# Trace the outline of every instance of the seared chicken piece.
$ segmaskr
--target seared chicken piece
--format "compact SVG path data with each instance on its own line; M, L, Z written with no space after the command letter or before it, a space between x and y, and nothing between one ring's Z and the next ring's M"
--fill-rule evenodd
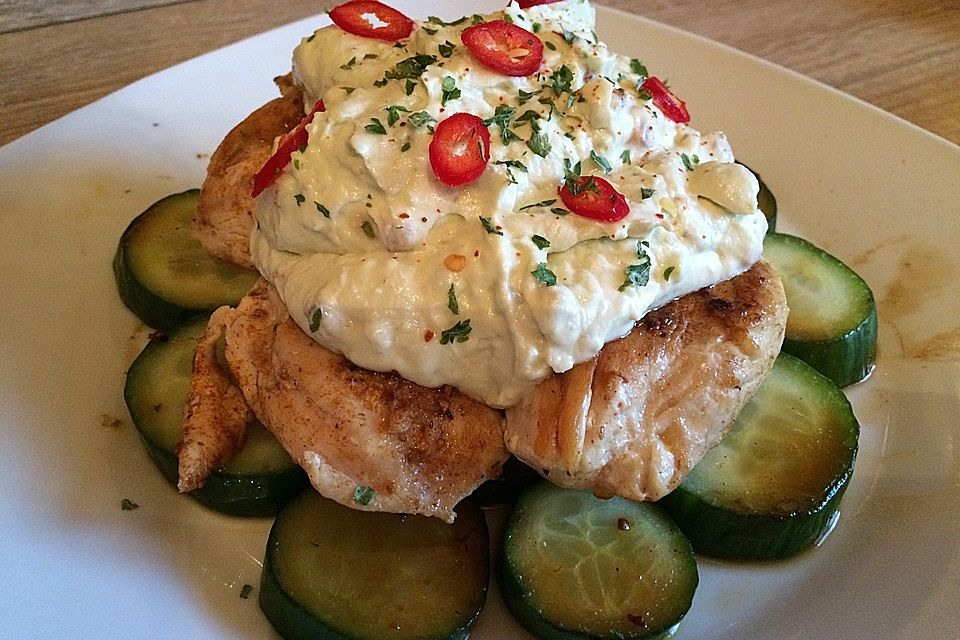
M275 138L293 129L304 116L302 94L294 88L289 76L275 79L285 95L263 105L230 131L210 158L206 179L202 188L197 212L191 229L206 251L212 255L249 269L253 269L249 248L249 239L253 224L254 199L250 197L253 177L271 156Z
M507 411L506 445L511 452L554 483L566 487L588 488L602 498L617 495L634 500L657 500L671 491L710 448L720 441L773 364L783 339L787 310L781 280L768 264L761 261L740 276L685 296L647 314L625 338L608 343L595 358L542 381L528 396Z
M394 375L361 369L316 343L291 320L281 299L270 285L261 279L233 313L226 330L226 359L251 408L289 453L306 470L314 487L323 495L353 508L435 516L452 523L456 504L486 480L497 476L508 455L503 443L503 414L449 387L428 390Z
M232 381L229 373L217 358L217 345L224 332L227 318L233 311L227 307L221 307L212 314L204 333L198 342L194 358L190 391L180 438L176 450L179 461L178 474L178 490L188 492L202 487L207 477L236 454L245 442L247 425L254 417L247 404L240 389Z

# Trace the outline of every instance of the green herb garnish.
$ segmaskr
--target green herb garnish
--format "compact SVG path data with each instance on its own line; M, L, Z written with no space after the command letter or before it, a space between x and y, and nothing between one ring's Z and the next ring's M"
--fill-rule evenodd
M520 139L513 131L509 129L509 123L515 114L517 109L504 105L500 105L496 107L494 115L490 118L483 120L484 125L489 127L494 124L500 128L502 142L505 146L514 140Z
M527 143L527 146L532 152L541 157L546 157L551 150L551 146L545 134L539 132L535 132Z
M442 91L441 104L444 105L450 100L458 99L461 95L461 92L457 86L454 78L450 76L445 76L441 85Z
M310 331L314 332L318 331L320 327L322 322L323 314L322 308L318 307L311 316L309 326Z
M364 506L368 506L375 496L375 492L370 486L358 486L354 493L353 499L355 503Z
M631 164L631 153L629 149L625 149L621 154L620 159L625 164Z
M556 285L557 281L556 275L548 267L546 262L541 262L531 274L540 282L547 286L552 286Z
M443 58L450 58L454 51L456 47L454 44L446 40L445 43L438 45L439 52Z
M630 68L631 72L640 76L645 79L649 76L648 70L642 62L637 59L630 59Z
M557 202L557 199L547 199L539 202L524 206L518 209L518 211L524 211L532 208L541 207L547 207Z
M330 219L331 215L330 211L323 205L316 201L313 201L319 213L321 213L324 217Z
M367 132L374 134L386 135L386 130L384 126L379 119L375 118L371 118L371 124L366 125L364 128Z
M459 315L459 307L455 291L455 288L452 282L448 291L448 307L451 312L455 315Z
M121 502L121 510L130 511L138 509L139 505L124 497Z
M539 235L533 235L530 240L541 250L546 248L550 246L550 241L543 237Z
M675 268L674 266L669 266L671 267L666 268L663 273L663 280L668 281L673 273Z
M612 168L608 160L603 157L599 155L593 150L591 150L590 155L591 159L603 170L605 174L609 174L612 170Z
M305 196L302 194L295 194L294 197L298 207L305 201Z
M651 260L644 248L650 245L645 241L639 241L637 247L637 257L640 263L628 266L625 270L626 277L624 282L618 289L621 293L629 286L636 286L641 287L647 285L649 280L651 265Z
M483 216L479 216L479 218L483 227L486 231L488 233L502 236L504 234L494 226L489 218Z
M361 226L361 228L365 234L369 238L375 238L375 231L370 221L364 221Z
M570 90L573 77L571 70L565 65L563 65L549 77L550 85L557 97L562 93Z
M440 344L451 344L455 342L462 343L467 341L471 332L470 319L460 321L448 329L442 331L441 334Z
M248 599L251 592L253 588L251 584L244 584L240 592L239 597L242 599Z
M656 191L652 188L641 188L641 198L643 199L647 199L651 197L654 193Z
M340 69L347 70L351 69L356 63L357 62L356 57L353 57L346 63L340 66Z
M427 111L419 111L410 114L407 118L408 123L415 128L419 128L428 123L437 121Z
M388 115L387 122L388 126L394 126L398 121L400 117L400 112L409 113L408 109L399 105L395 105L384 108Z

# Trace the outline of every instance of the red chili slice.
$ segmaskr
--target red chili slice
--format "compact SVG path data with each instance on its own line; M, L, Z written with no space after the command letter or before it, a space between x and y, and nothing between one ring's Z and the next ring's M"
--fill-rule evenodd
M304 117L293 130L282 136L273 155L268 159L254 177L251 197L256 197L272 184L283 169L290 162L292 153L307 144L308 138L306 127L312 120L316 113L324 111L325 107L322 100L318 100L309 114Z
M497 20L471 26L462 32L461 40L482 65L505 75L519 77L532 75L538 70L543 56L543 43L535 34L520 27L502 20Z
M573 189L568 182L558 188L558 193L564 205L574 213L590 219L606 222L614 222L623 219L630 211L629 206L624 196L617 191L611 184L604 179L596 176L583 176L578 179Z
M395 42L409 37L414 27L414 21L395 9L375 0L351 0L336 7L328 13L335 24L346 32L360 36Z
M674 96L670 91L657 77L651 76L642 83L641 87L649 92L652 97L654 104L670 119L678 123L686 123L690 121L690 116L683 101Z
M476 180L483 172L489 160L491 139L489 131L480 118L470 113L458 113L438 123L429 148L430 165L439 181L448 186L460 186Z
M554 3L560 0L517 0L520 8L525 9L535 6Z

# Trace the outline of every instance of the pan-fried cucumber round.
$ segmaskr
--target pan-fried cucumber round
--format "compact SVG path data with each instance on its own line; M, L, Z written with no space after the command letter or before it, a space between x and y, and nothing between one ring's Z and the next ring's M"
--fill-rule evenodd
M783 281L789 312L783 350L803 360L841 387L858 382L869 374L875 361L877 333L877 313L873 295L868 285L852 270L839 260L805 240L791 235L775 233L765 236L763 255L777 270Z
M816 543L832 526L842 496L853 472L858 443L859 425L845 396L835 384L798 359L781 352L774 367L736 421L729 434L701 460L672 493L660 501L692 543L696 552L717 557L765 559L789 557Z
M190 229L197 205L200 190L194 189L166 197L151 206L132 221L121 237L113 263L113 269L120 296L127 307L149 326L158 329L168 329L197 314L211 311L223 305L235 305L257 281L258 274L210 256L193 236Z
M499 563L498 576L509 610L528 631L545 640L660 638L669 633L689 610L699 579L691 545L657 504L637 503L617 497L607 500L597 498L588 491L567 490L542 482L521 495L507 523Z
M359 511L345 507L308 489L280 512L271 530L264 559L259 600L261 608L276 630L287 640L465 640L485 601L489 577L489 538L483 512L470 501L458 504L456 521L451 525L425 516Z
M174 451L180 435L180 428L189 392L193 357L197 343L207 324L207 317L199 317L169 333L154 335L128 371L124 393L125 400L133 422L145 443L150 455L166 477L175 485L178 477L178 460ZM261 424L249 424L246 443L233 459L209 477L202 488L189 494L210 508L232 515L253 516L271 516L309 484L305 473Z

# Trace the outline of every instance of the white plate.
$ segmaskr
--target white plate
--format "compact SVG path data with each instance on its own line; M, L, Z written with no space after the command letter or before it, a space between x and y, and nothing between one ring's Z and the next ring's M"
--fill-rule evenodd
M138 325L115 294L110 265L118 236L134 215L165 194L200 185L208 155L231 126L275 94L270 78L288 70L291 47L327 18L316 18L276 30L151 76L0 149L0 301L0 638L274 638L256 603L256 589L247 601L239 597L243 584L257 585L269 520L244 521L219 516L176 494L150 463L127 417L122 398L123 375L136 347L129 337ZM789 563L746 566L701 562L701 586L679 638L956 638L956 608L960 598L960 298L956 284L960 276L960 148L824 86L724 47L632 16L601 9L598 31L614 48L642 59L688 102L698 129L724 128L740 158L761 172L779 199L781 227L807 237L848 262L869 281L880 304L879 368L869 381L848 391L863 428L857 471L843 503L839 525L821 548ZM527 637L504 613L494 592L473 636L481 639ZM447 2L397 2L411 14L455 17ZM457 4L456 15L503 5L497 0ZM141 505L135 512L119 509L123 497Z

